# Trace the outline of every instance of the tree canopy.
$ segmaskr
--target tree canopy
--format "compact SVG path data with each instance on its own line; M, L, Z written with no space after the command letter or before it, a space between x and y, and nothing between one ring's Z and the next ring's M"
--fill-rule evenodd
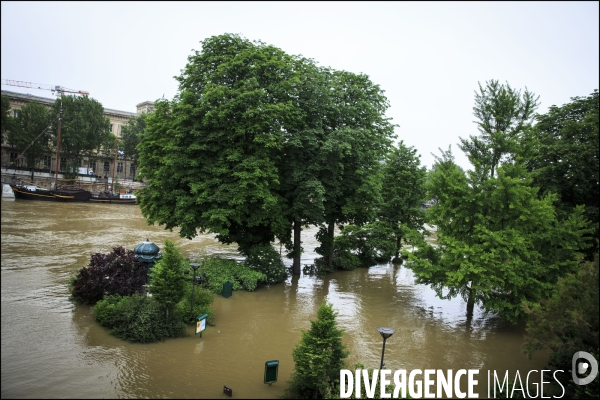
M538 106L539 97L526 89L521 96L521 91L511 87L508 83L500 84L498 80L491 80L486 82L485 87L479 83L479 93L475 92L475 105L473 109L480 135L476 136L470 135L469 139L461 139L460 147L467 155L474 166L485 169L492 177L497 168L502 162L513 160L520 151L525 128L533 122L534 114Z
M396 246L395 257L398 258L403 239L408 231L413 230L422 231L424 222L424 213L421 206L426 197L425 183L427 176L426 168L420 166L420 160L415 148L406 146L401 140L398 147L394 147L387 155L383 173L382 196L383 201L380 213L380 220L386 222L393 231L396 238Z
M11 128L8 134L8 142L15 146L16 150L24 155L27 165L32 168L47 155L51 153L51 124L57 124L56 120L52 121L49 111L46 106L33 102L29 102L22 107L17 117L11 124Z
M533 176L533 184L540 187L542 193L555 192L558 196L557 209L560 218L566 218L577 205L585 206L585 216L591 223L595 239L599 239L600 189L599 169L599 111L600 107L598 89L586 97L573 97L571 102L560 107L552 106L548 113L536 116L537 123L530 132L532 153L527 159L526 164ZM597 247L597 243L594 239L594 246L586 253L591 261Z
M241 252L247 254L252 246L269 244L276 238L290 247L292 225L295 233L294 255L299 262L299 231L304 224L340 223L365 216L373 198L379 196L378 181L374 176L393 135L393 127L383 115L388 106L380 88L363 75L317 67L312 60L288 55L280 49L260 42L252 42L239 36L226 34L202 40L202 50L193 53L179 78L180 92L174 100L157 102L138 145L140 172L150 185L140 193L140 207L149 223L159 222L167 229L180 228L180 236L191 238L200 232L212 232L223 243L237 243Z
M146 119L149 114L147 113L141 113L141 114L130 120L122 128L121 135L122 145L124 156L130 158L134 163L137 161L138 155L137 145L139 144L141 135L143 135L146 128Z
M71 96L63 95L56 100L51 110L51 115L59 116L62 107L61 139L60 148L61 158L67 159L67 163L70 167L75 168L80 167L83 156L94 156L94 150L99 150L110 138L110 134L109 129L110 125L109 120L104 114L104 110L101 104L96 100L83 96ZM52 131L55 147L58 134L58 124L52 124Z
M511 321L516 321L523 313L523 305L549 297L559 277L576 270L579 251L587 247L584 235L588 231L582 207L576 207L568 217L559 219L555 210L557 196L549 192L540 194L523 162L523 156L527 151L527 130L532 128L526 124L536 104L531 93L526 90L522 100L518 95L520 92L492 81L476 97L475 113L482 137L471 136L469 140L462 140L462 148L468 155L474 169L466 173L457 167L449 150L438 158L427 185L429 197L439 202L428 210L428 221L437 228L437 249L424 244L411 259L411 264L420 282L430 284L440 297L450 298L460 294L467 302L467 316L472 316L474 304L479 303L484 309L496 311Z

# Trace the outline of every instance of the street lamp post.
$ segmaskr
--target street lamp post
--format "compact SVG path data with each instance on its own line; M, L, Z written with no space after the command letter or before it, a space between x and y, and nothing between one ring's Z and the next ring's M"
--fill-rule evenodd
M393 329L384 327L378 327L377 330L381 335L383 338L383 344L381 357L380 370L383 369L384 363L384 358L385 344L387 339L392 336L395 332Z
M196 263L191 263L190 265L192 268L194 272L192 284L192 288L191 307L191 313L193 313L194 301L194 289L196 278L196 272L197 270L200 266L200 264Z

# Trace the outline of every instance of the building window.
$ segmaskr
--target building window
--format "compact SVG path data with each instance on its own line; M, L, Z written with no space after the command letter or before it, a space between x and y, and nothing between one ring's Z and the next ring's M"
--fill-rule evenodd
M106 175L108 173L109 169L109 163L110 162L106 161L104 163L104 174Z
M89 166L89 167L95 174L96 168L96 161L90 161Z
M117 165L117 173L122 173L123 171L123 164L122 162L118 162Z
M51 164L51 157L49 156L45 156L44 159L44 168L50 168Z
M112 134L113 130L113 124L110 124L110 126L109 130Z
M19 114L19 110L15 109L13 111L13 117L16 118L17 118Z
M62 171L66 170L67 159L61 157L60 159L60 163L59 170Z
M135 164L131 164L130 167L130 175L133 177L135 177L136 168Z

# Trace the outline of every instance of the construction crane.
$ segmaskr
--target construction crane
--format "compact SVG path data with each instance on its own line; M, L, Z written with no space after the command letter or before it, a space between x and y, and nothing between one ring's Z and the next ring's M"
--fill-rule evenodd
M44 90L49 90L55 95L60 96L67 93L88 96L89 92L85 91L68 89L61 86L55 85L40 84L36 83L26 82L13 80L9 80L3 79L2 82L3 85L23 87L30 88L34 88Z

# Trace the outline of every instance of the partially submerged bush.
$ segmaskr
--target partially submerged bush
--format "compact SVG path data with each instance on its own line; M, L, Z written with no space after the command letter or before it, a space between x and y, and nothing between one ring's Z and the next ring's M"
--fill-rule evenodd
M276 250L270 245L258 245L253 247L249 250L244 264L251 269L263 273L266 277L265 282L269 284L275 284L284 281L287 277L287 272L284 264Z
M133 294L142 292L147 276L145 266L136 260L134 251L125 249L120 246L114 248L112 252L107 254L97 253L91 256L89 267L83 267L71 282L70 289L73 299L78 302L92 305L103 299L105 295L115 295L128 296Z
M395 236L393 230L386 224L379 222L375 222L362 226L348 225L343 228L340 235L334 238L334 253L333 264L338 269L352 270L358 266L368 267L378 263L389 262L395 251Z
M185 323L192 324L196 322L198 316L204 314L208 314L208 322L212 320L213 313L210 307L214 300L214 295L212 291L199 285L194 286L194 306L191 310L192 285L190 281L186 286L186 290L184 298L176 305L176 313L182 316L182 319Z
M239 263L234 260L215 258L206 258L201 261L200 271L206 273L207 281L205 284L213 293L222 293L223 283L230 282L233 284L233 290L245 289L249 291L255 290L259 282L266 282L267 278L265 274L252 270L243 264Z
M110 295L98 302L94 308L94 317L101 325L109 329L111 334L119 338L135 342L145 343L159 341L169 337L183 336L185 332L185 325L182 321L181 316L176 311L165 318L165 307L152 298L145 295L136 294L131 296Z

